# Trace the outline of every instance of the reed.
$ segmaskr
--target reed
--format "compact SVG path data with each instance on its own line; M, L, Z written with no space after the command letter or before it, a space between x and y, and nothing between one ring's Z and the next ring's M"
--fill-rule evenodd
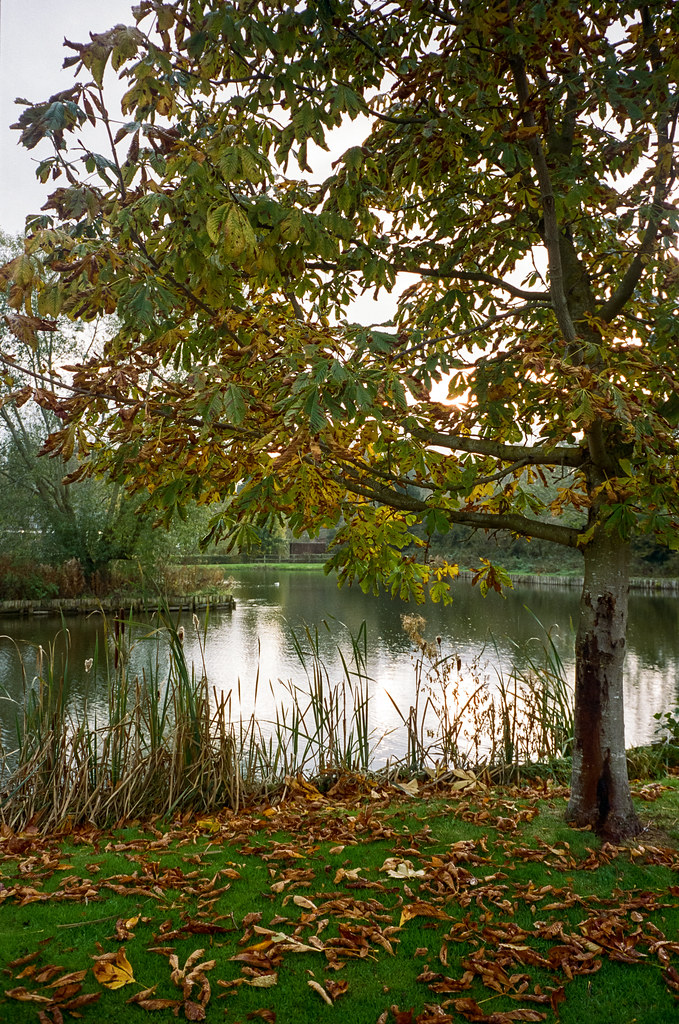
M289 681L283 684L291 703L280 704L276 711L275 728L278 749L286 775L310 769L319 774L349 771L367 771L371 765L374 735L369 726L369 688L367 640L365 621L356 636L350 635L352 655L348 658L337 644L343 674L338 681L333 682L323 661L319 632L306 627L301 634L292 633L293 645L306 679L306 686L301 686ZM324 620L323 627L330 633L332 627Z
M553 638L534 615L542 633L535 639L539 653L529 656L526 669L514 668L506 675L497 669L493 686L482 650L470 664L463 665L457 653L444 653L439 636L433 643L424 638L425 619L416 615L403 615L402 624L414 646L413 663L415 679L414 700L407 712L388 694L406 731L406 765L410 771L433 771L438 774L453 769L491 770L496 778L508 777L528 763L549 761L569 756L573 733L573 691Z
M160 657L138 678L127 678L128 652L125 647L133 622L115 624L111 647L107 643L108 707L103 723L86 696L77 721L65 702L72 676L67 631L63 631L63 643L44 652L32 683L27 685L18 730L20 744L9 761L11 770L0 801L0 818L13 829L34 825L43 830L61 828L86 819L101 824L167 814L186 806L199 810L238 804L240 791L235 737L227 722L225 697L219 694L210 695L207 678L187 666L179 631L169 618L154 632L158 645L169 644L170 666L167 678L160 677Z
M0 803L0 821L12 828L66 829L83 820L105 825L180 812L209 813L226 806L237 810L248 797L272 792L293 775L304 774L319 780L343 773L375 770L381 739L371 727L368 642L364 623L345 654L337 644L342 670L339 680L331 679L323 657L325 636L309 627L292 637L303 677L300 682L286 681L271 720L241 715L241 683L227 693L210 688L204 660L210 617L191 620L199 639L199 666L186 662L183 627L166 610L153 628L128 620L105 621L104 642L85 666L86 679L93 679L100 663L107 679L107 702L98 704L87 692L76 716L68 697L76 671L71 661L68 631L64 625L47 651L40 649L32 678L22 660L23 706L18 712L16 750L7 754ZM572 729L571 691L550 633L543 634L543 655L493 685L481 653L470 666L443 650L440 638L431 643L424 639L424 619L405 616L403 624L414 645L415 694L408 710L391 698L405 731L404 758L387 762L386 769L410 773L492 769L502 775L515 771L523 762L568 755ZM129 671L133 646L143 641L150 652L145 669L132 677ZM253 691L256 708L260 685L258 670ZM334 628L324 621L322 628L331 636Z

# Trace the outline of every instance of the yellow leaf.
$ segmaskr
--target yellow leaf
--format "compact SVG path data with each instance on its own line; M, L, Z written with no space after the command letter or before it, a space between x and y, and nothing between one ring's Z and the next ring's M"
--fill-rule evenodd
M221 827L220 822L213 818L198 819L195 825L203 831L209 832L213 834L219 831Z
M115 990L135 981L132 967L125 954L125 950L122 946L111 959L100 959L95 962L93 970L96 979L105 987Z

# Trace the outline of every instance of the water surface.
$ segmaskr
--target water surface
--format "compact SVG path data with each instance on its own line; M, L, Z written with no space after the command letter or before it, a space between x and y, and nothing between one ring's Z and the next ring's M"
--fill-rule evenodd
M403 612L421 614L426 620L425 636L433 643L438 636L442 654L457 653L464 665L476 664L475 675L495 684L499 672L508 675L514 665L525 669L531 659L538 659L544 635L539 622L549 631L570 679L573 675L573 628L579 597L577 588L519 587L504 598L492 593L485 598L465 580L457 583L453 606L409 605L385 595L365 595L357 588L338 589L335 578L325 577L321 571L251 567L233 571L235 611L210 613L204 647L190 615L182 617L187 657L218 691L232 694L232 708L247 717L253 712L264 728L275 715L276 704L286 700L285 681L304 686L305 672L299 660L293 633L302 639L307 626L315 637L330 679L336 682L344 674L338 646L349 656L351 649L350 635L357 636L366 623L371 725L377 737L387 733L377 753L377 761L403 753L404 737L395 703L406 718L415 693L414 648L402 625ZM654 713L671 708L679 698L679 598L632 593L626 665L626 738L629 746L650 741L655 729ZM60 622L52 617L0 619L0 693L5 695L0 704L3 744L11 747L15 737L14 714L37 671L38 648L42 645L47 659L51 645L59 667L65 658ZM113 643L99 616L67 619L69 699L76 707L88 692L89 708L106 715L105 661L113 657ZM129 673L164 679L167 647L153 637L153 621L148 621L133 634ZM98 646L98 668L87 673L84 666Z

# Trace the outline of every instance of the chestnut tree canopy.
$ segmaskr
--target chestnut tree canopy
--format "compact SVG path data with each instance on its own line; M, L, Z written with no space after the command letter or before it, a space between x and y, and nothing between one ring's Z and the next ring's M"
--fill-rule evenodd
M433 566L403 554L415 522L431 532L459 524L553 541L583 551L585 575L577 648L574 775L569 817L619 835L636 829L624 762L621 692L627 606L627 547L631 535L645 531L676 547L679 512L677 256L676 126L679 109L679 7L664 0L579 3L574 0L256 0L141 0L130 24L67 45L76 82L42 103L21 101L20 140L39 154L38 175L56 186L42 212L27 223L26 251L1 271L10 288L10 327L23 342L59 315L85 320L116 311L118 329L100 354L68 370L59 392L37 379L32 393L56 411L64 424L49 441L49 450L82 458L78 474L103 471L133 489L147 488L164 517L190 501L230 500L214 529L244 544L255 524L280 516L298 530L340 525L330 561L344 579L410 596L447 600L456 566ZM379 323L356 323L357 297L389 291ZM103 84L108 65L125 83L121 110L110 107ZM499 587L503 575L487 561L478 569L484 587ZM552 484L543 500L533 484L543 477ZM446 381L449 402L431 394Z

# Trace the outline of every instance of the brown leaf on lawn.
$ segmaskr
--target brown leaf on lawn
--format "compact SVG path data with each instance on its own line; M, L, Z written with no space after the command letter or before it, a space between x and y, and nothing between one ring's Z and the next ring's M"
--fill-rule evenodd
M391 1005L391 1012L395 1019L395 1024L413 1024L413 1015L414 1011L412 1009L404 1011L400 1011L396 1005Z
M38 993L27 990L24 986L6 990L5 995L13 999L24 1002L50 1003L53 1002L52 997L48 997Z
M307 898L297 894L294 894L292 898L295 905L296 905L304 909L315 911L317 908L315 904Z
M74 998L60 1004L61 1008L67 1011L74 1016L79 1016L76 1011L87 1005L98 1001L101 997L101 992L96 992L92 993L87 993L79 995Z
M426 871L422 869L416 869L410 860L404 860L394 857L390 857L385 860L379 871L387 873L391 877L401 880L426 876Z
M345 879L352 882L364 881L358 877L363 868L361 866L351 869L339 868L336 872L334 878L334 884L338 885Z
M416 1018L416 1024L452 1024L453 1020L452 1016L446 1013L444 1009L439 1005L426 1005L423 1011Z
M427 983L431 991L441 994L457 993L468 990L471 986L476 975L472 970L466 970L461 979L455 979L447 977L441 974L425 970L418 976L417 981Z
M8 963L7 966L11 970L31 963L40 956L40 951L36 951L34 952L14 960Z
M190 1000L186 1000L184 1004L184 1011L186 1019L190 1021L201 1021L205 1020L206 1014L205 1008L201 1005Z
M405 906L402 911L398 927L402 927L404 923L417 917L429 917L438 919L449 920L448 916L444 909L431 903L420 901L416 901Z
M28 964L24 969L15 976L16 980L33 977L35 974L37 969L35 964Z
M215 923L200 921L187 916L179 927L175 930L163 932L160 936L165 941L172 941L178 938L183 938L190 934L202 934L215 935L228 933L229 929Z
M546 1020L547 1014L531 1009L522 1009L486 1014L479 1004L473 998L465 998L454 1001L456 1010L475 1024L511 1024L516 1021L527 1022L537 1022Z
M82 971L71 972L62 976L51 983L48 987L55 988L75 983L83 982L87 974L87 970L80 970Z
M133 1004L145 999L149 999L154 995L158 985L156 984L148 988L142 990L129 997L126 1002L129 1004Z
M244 983L251 987L260 988L267 988L276 986L278 981L278 976L277 972L272 972L270 973L258 975L250 979L243 979Z
M246 1013L246 1019L251 1020L259 1018L270 1024L275 1024L276 1020L276 1013L272 1010L264 1008Z
M163 998L151 998L153 999L138 1000L136 1005L147 1011L154 1011L170 1009L176 1016L182 1004L181 1000L177 999Z
M65 969L60 965L48 964L34 973L33 980L40 984L47 984Z
M132 930L139 922L139 916L138 916L127 919L120 918L116 921L114 937L117 941L128 941L134 938L134 934Z
M81 983L72 983L70 984L62 985L55 989L53 993L53 998L55 1002L61 1003L74 997L79 993L82 987Z
M329 1005L333 1006L333 1000L323 987L319 983L312 979L307 981L307 985L314 991Z
M121 947L113 954L105 954L100 957L96 958L93 970L96 980L105 987L115 990L135 981L132 967L125 954L125 948Z
M670 966L662 972L662 976L669 988L676 993L679 993L679 972L672 966Z
M345 980L337 981L330 979L324 980L324 987L334 1001L347 993L349 986L349 982Z

